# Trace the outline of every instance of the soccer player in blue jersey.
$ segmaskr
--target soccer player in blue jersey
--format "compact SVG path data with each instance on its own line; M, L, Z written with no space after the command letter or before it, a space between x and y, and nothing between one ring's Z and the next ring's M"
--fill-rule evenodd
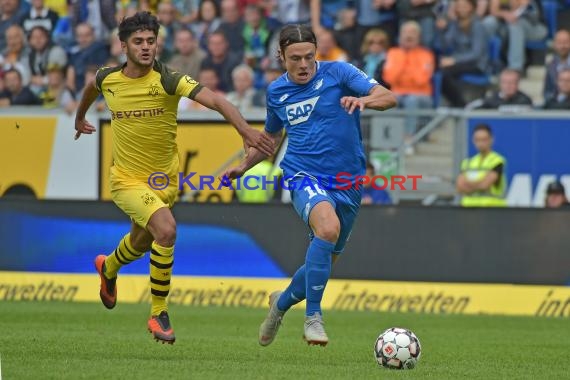
M314 34L308 26L288 25L283 28L279 37L279 54L287 72L270 85L267 92L267 115L265 131L278 147L285 127L289 139L287 151L281 165L288 183L294 208L309 227L311 241L306 254L305 264L298 269L287 289L270 294L270 310L259 331L259 343L265 347L274 340L285 312L295 304L306 299L306 317L304 327L304 338L311 345L326 345L328 341L322 317L321 301L331 270L331 264L335 262L344 248L360 206L362 186L346 188L347 179L354 181L356 176L365 174L365 155L363 149L359 118L359 112L365 109L385 110L396 106L396 100L394 95L356 67L343 62L319 62L315 60L317 42ZM267 156L255 148L248 147L246 158L240 165L225 172L224 177L235 178L240 176ZM351 173L339 182L336 174L340 172ZM323 186L323 179L331 180Z

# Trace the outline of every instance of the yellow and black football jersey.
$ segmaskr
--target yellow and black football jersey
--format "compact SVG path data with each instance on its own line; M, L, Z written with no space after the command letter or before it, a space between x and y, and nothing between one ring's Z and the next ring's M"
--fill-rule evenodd
M151 173L159 171L166 173L171 177L175 177L178 170L178 154L176 142L177 126L177 114L179 99L183 96L193 99L202 86L190 76L170 70L160 62L155 61L153 68L147 75L135 79L127 77L122 71L124 65L100 68L96 75L96 88L102 93L111 112L112 141L112 153L114 165L122 172L137 178L148 178Z

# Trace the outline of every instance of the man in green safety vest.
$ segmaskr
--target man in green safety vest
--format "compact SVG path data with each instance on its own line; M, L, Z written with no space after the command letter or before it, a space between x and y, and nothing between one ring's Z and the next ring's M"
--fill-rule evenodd
M232 185L235 190L235 195L239 202L244 203L267 203L272 199L276 189L280 186L279 178L283 172L269 160L265 160L250 169L240 178L233 181Z
M456 181L456 189L462 195L461 205L464 207L506 207L506 161L504 157L492 150L493 140L493 136L491 128L485 124L479 124L474 128L473 137L473 142L479 153L472 157L463 160L461 167L461 172Z

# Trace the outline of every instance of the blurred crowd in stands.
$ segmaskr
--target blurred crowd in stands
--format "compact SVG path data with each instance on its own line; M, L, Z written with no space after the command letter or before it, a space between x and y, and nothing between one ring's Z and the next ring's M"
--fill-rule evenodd
M318 60L334 60L350 62L397 93L400 107L411 110L437 107L442 104L458 107L497 109L510 106L555 109L570 109L570 31L556 29L556 21L551 17L568 2L547 0L207 0L137 1L120 0L0 0L0 106L19 105L42 105L47 108L60 107L72 114L84 85L100 66L121 65L125 60L117 34L117 26L122 18L140 10L147 10L157 15L162 26L158 40L158 58L175 70L187 73L209 88L226 96L243 111L265 106L265 87L282 73L282 67L277 54L279 29L283 24L296 23L311 24L318 37ZM544 104L534 104L529 96L520 91L519 83L528 65L529 51L548 49L552 41L552 58L548 61L544 85ZM475 102L467 97L466 86L477 85L488 90L493 77L498 77L498 88ZM180 110L198 110L203 107L187 99L180 102ZM406 122L407 136L412 135L417 128L418 118L410 117ZM105 106L102 100L96 107L103 111Z

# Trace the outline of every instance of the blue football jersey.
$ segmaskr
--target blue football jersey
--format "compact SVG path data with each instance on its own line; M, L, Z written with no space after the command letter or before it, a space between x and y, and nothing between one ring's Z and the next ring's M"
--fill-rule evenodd
M339 172L351 173L351 177L365 174L365 158L360 127L360 111L356 110L351 115L341 106L340 99L345 96L361 97L369 94L370 90L379 83L352 65L342 62L317 62L316 73L307 84L297 84L289 80L287 72L269 85L267 93L267 117L265 127L266 132L275 133L285 127L289 139L286 153L281 165L285 177L291 177L299 173L306 173L333 185L338 184L336 177ZM351 178L343 175L344 180Z

